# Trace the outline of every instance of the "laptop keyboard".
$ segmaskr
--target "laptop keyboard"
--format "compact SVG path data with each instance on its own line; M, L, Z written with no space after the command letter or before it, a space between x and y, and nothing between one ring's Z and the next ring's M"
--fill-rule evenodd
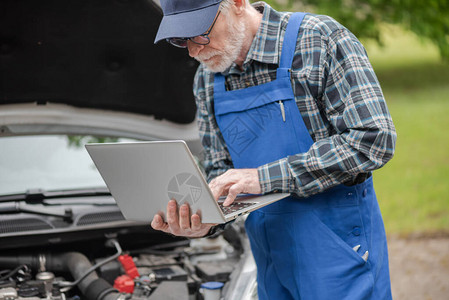
M218 203L220 207L224 214L225 215L244 209L255 204L257 204L257 202L233 202L232 204L226 207L223 206L222 203Z

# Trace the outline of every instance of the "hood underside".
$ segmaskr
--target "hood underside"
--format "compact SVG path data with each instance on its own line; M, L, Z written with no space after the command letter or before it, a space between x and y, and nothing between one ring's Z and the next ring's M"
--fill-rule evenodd
M156 120L164 119L179 124L190 124L195 118L195 105L192 92L192 82L197 63L189 58L185 50L173 47L164 42L154 45L153 41L162 16L160 9L152 0L70 0L66 1L54 0L1 0L0 8L0 105L8 104L31 103L44 104L48 103L65 104L81 108L109 110L152 116Z

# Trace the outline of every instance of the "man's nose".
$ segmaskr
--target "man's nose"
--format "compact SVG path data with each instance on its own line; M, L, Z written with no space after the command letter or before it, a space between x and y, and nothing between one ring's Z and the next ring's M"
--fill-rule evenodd
M204 48L204 45L200 45L193 42L189 40L188 42L187 40L187 47L189 52L189 56L194 57L198 56L199 52Z

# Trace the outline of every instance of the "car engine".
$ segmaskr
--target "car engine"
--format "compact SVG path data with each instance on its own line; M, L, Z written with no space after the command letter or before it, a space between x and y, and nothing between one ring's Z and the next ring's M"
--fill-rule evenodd
M202 292L205 283L216 282L222 284L222 295L234 287L229 286L230 278L240 277L244 250L242 238L244 231L238 221L232 224L219 236L212 238L193 239L189 240L172 236L152 230L150 226L122 221L122 223L111 222L84 228L57 230L31 231L7 233L1 232L0 247L0 300L36 300L40 299L71 300L86 299L90 300L135 299L181 299L192 300L205 299ZM24 218L21 222L26 226Z
M218 282L226 282L234 269L239 259L237 250L221 236L213 239L186 240L144 249L128 251L123 251L116 239L108 239L105 247L115 246L116 253L108 257L91 259L81 252L5 254L0 255L0 299L10 300L15 299L106 299L202 299L200 291L202 283L211 281Z

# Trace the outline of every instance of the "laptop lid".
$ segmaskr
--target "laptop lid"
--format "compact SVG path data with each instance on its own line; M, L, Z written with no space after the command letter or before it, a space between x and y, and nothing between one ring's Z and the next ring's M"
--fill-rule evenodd
M204 202L210 202L210 191L198 167L193 161L190 153L184 141L158 141L154 142L113 143L95 144L87 144L86 148L125 218L138 221L151 222L155 214L160 213L164 218L168 200L175 198L179 204L189 202L192 211L199 214L203 223L221 223L225 220L218 206L208 205L200 205Z
M249 201L253 204L240 211L234 212L225 217L214 198L209 187L185 142L181 141L154 141L150 142L116 143L87 144L86 148L123 214L126 219L148 222L152 220L155 214L159 213L165 218L166 205L170 199L175 199L179 205L188 202L192 213L198 213L203 223L223 223L233 219L242 214L256 209L277 200L284 198L290 194L273 194L247 198L242 201Z

